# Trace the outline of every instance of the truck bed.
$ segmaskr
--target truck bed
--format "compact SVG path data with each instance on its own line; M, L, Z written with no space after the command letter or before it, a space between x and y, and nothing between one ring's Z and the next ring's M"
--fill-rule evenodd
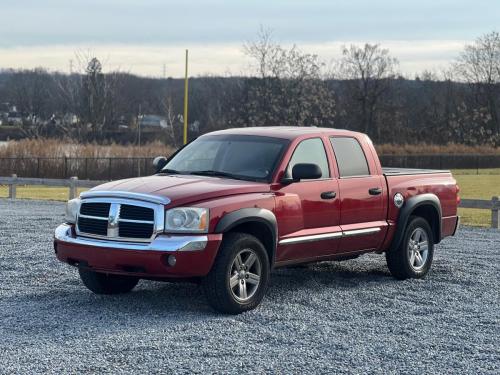
M425 174L444 173L450 173L450 171L448 170L421 169L407 168L382 168L382 169L384 176L388 176L409 175Z

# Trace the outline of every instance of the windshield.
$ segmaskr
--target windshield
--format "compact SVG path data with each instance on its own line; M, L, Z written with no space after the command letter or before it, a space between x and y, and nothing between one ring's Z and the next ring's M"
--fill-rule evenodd
M168 173L197 174L249 180L269 180L288 142L284 139L258 136L230 135L222 135L218 136L203 136L189 144L181 150L167 163L161 172Z

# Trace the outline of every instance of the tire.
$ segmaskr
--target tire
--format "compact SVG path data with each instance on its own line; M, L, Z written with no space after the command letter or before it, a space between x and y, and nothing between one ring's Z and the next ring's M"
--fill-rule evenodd
M402 280L410 278L424 278L431 268L433 258L434 248L433 232L428 222L423 218L415 216L411 216L408 221L403 240L398 248L387 252L386 257L388 267L392 275L396 278ZM425 243L427 243L427 247L425 249Z
M269 258L265 248L257 238L251 235L243 233L227 233L224 238L211 270L201 283L209 305L217 311L229 314L238 314L256 308L264 297L269 282L270 272Z
M135 277L116 275L101 273L96 272L81 268L79 268L79 274L83 283L88 289L97 294L118 294L130 292L138 283L139 279Z

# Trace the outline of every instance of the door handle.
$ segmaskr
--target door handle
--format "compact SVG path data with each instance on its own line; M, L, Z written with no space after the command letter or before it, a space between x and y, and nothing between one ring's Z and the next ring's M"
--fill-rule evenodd
M332 191L328 191L330 192L325 192L321 193L321 198L324 199L334 199L336 196L336 192Z
M370 188L369 190L369 194L372 195L378 195L382 193L382 189L378 187L376 188Z

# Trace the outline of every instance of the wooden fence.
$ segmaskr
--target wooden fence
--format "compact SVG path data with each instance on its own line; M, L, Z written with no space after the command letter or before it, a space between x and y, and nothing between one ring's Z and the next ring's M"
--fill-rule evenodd
M152 164L152 157L110 157L104 158L70 157L57 158L43 157L0 157L0 176L8 176L14 173L23 177L66 179L72 176L78 176L82 179L89 180L113 180L153 174L155 171ZM445 169L460 169L466 171L461 173L473 173L480 174L482 169L489 169L488 174L500 174L500 155L477 155L473 154L455 155L439 154L435 155L380 155L381 164L386 167Z
M74 199L77 195L77 188L80 187L91 188L109 181L99 181L79 180L78 177L72 177L68 179L59 179L37 178L18 178L15 174L10 177L0 177L0 185L7 185L9 190L9 199L16 199L16 187L19 185L32 185L56 187L68 187L69 191L69 199Z
M500 229L500 202L498 196L494 196L491 200L467 199L461 199L460 207L464 208L485 209L491 210L491 227L496 229Z
M16 187L19 185L37 185L59 187L68 187L69 191L69 198L72 199L77 196L77 187L83 187L90 188L101 184L108 181L101 181L79 180L78 177L72 177L68 179L55 179L33 178L18 178L15 174L10 177L0 177L0 185L8 185L9 189L9 199L16 199ZM491 210L491 228L500 229L500 202L498 197L494 196L491 200L469 199L462 199L460 205L463 208L470 208Z

